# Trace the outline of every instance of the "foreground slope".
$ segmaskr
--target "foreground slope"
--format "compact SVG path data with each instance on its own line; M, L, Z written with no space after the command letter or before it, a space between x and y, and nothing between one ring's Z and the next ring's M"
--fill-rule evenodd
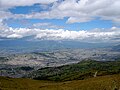
M36 80L26 79L14 78L0 77L0 90L120 90L120 74L115 74L117 75L112 75L102 76L91 78L84 80L76 80L72 81L60 82L42 81Z

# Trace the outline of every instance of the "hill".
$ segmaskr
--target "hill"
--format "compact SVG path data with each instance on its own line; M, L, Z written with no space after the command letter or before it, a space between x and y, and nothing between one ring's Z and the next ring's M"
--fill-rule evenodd
M93 77L99 76L110 75L115 74L119 74L120 72L120 60L112 61L98 61L88 60L84 60L76 64L65 65L57 67L48 67L39 69L30 73L26 76L24 77L26 77L39 80L43 80L58 81L64 81L77 80L81 80Z
M4 77L0 77L0 90L120 90L120 74L117 74L115 75L99 76L99 77L87 79L85 80L75 80L73 81L59 82L43 81L27 79L19 78L12 78Z

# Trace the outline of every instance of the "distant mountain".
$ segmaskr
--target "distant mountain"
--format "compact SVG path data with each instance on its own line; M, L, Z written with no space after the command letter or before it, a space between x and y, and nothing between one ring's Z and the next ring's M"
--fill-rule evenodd
M48 40L32 41L27 41L23 40L19 39L21 40L6 40L0 41L0 50L2 49L7 51L8 52L12 50L12 52L26 52L41 51L47 51L59 49L64 49L71 48L69 49L84 48L99 48L108 47L112 45L113 44L107 43L89 43L85 42L73 41L58 41Z
M119 51L120 51L120 44L118 45L116 45L112 47L112 50Z

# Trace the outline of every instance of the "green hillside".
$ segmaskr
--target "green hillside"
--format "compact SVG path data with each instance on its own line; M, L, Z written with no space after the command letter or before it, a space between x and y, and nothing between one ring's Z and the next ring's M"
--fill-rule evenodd
M76 64L66 65L58 67L52 67L42 68L38 70L33 72L26 76L25 77L31 78L39 80L44 80L59 81L64 81L77 80L81 80L89 78L98 76L111 75L120 73L120 60L112 61L99 61L87 60L85 61L86 60L82 61Z
M91 78L84 80L77 80L62 82L57 82L47 81L35 80L27 79L23 79L17 78L19 79L14 78L0 77L0 90L120 90L120 74L115 74L117 75L111 75L101 76L93 78Z

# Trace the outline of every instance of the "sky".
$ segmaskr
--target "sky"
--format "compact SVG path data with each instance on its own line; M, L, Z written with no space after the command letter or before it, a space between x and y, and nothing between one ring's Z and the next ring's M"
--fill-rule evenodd
M0 40L6 40L20 39L28 37L31 37L30 41L31 40L58 40L56 41L65 40L71 40L83 42L92 42L96 43L101 42L105 42L120 43L120 0L18 0L0 0Z

